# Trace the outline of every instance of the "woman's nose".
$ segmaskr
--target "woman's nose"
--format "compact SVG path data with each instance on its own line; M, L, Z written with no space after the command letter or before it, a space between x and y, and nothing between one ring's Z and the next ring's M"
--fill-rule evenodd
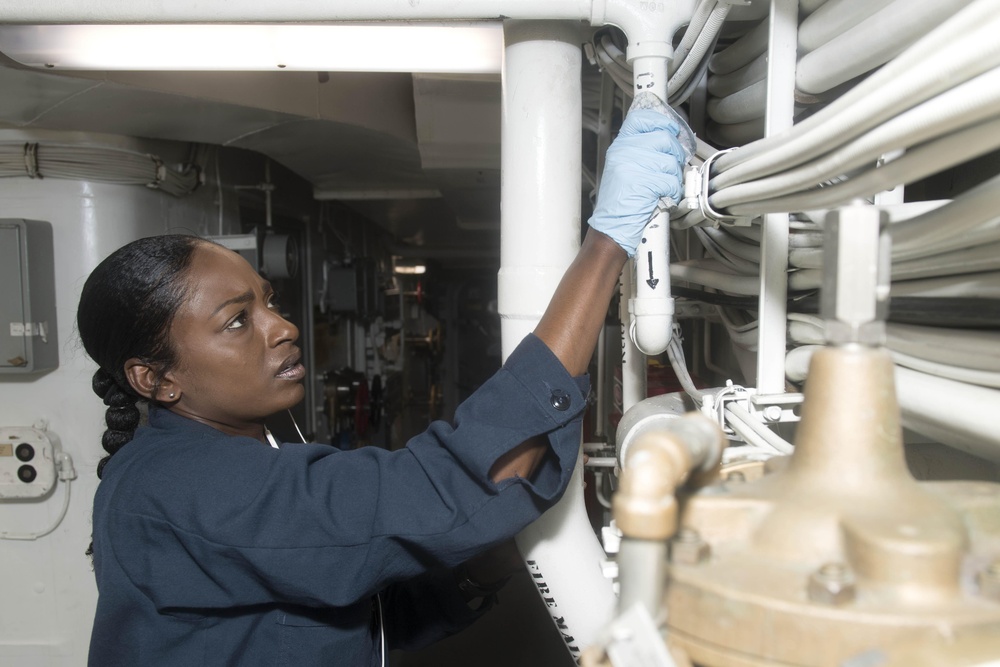
M269 337L271 346L276 346L284 342L294 342L298 340L300 334L299 330L294 324L283 317L280 313L275 310L270 310Z

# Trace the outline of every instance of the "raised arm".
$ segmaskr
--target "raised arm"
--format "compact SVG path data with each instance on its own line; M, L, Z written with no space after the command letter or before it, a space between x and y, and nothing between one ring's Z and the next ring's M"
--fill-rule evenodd
M677 203L683 191L683 169L686 155L677 138L679 128L671 118L652 110L637 110L629 113L617 137L608 151L595 210L589 222L590 227L578 254L563 276L534 333L544 342L573 376L586 372L620 274L627 257L633 255L641 240L643 229L652 216L661 198ZM545 436L527 441L498 460L491 471L492 480L498 481L515 476L528 477L545 454Z

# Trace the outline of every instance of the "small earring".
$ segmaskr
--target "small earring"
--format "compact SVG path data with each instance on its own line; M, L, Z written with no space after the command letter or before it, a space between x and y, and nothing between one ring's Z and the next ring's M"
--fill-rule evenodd
M170 399L174 399L175 397L175 393L171 392L168 396Z

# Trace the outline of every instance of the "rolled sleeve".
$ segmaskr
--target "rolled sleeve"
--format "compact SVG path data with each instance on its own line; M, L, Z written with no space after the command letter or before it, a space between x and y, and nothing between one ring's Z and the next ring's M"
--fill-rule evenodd
M501 456L533 436L547 434L560 471L559 478L553 479L542 470L534 477L533 489L543 500L553 500L563 489L574 466L579 448L579 423L586 408L589 389L589 377L572 377L547 346L533 334L529 334L509 357L503 368L461 405L456 412L454 427L441 422L435 423L427 433L445 447L476 476L488 482L490 469ZM409 445L419 447L419 437Z

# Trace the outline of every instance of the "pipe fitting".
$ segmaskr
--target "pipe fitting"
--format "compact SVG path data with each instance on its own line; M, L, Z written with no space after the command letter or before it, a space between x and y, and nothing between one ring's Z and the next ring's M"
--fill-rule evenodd
M692 470L712 468L720 459L724 437L717 426L701 414L695 413L683 417L664 420L658 423L659 428L651 428L639 434L624 460L619 488L611 504L616 523L625 537L653 540L664 540L672 536L677 528L678 509L675 492L687 479Z
M674 51L670 41L673 35L693 12L694 0L594 0L591 10L591 25L598 26L610 24L621 28L628 38L626 58L630 62L639 57L658 57L672 59Z

